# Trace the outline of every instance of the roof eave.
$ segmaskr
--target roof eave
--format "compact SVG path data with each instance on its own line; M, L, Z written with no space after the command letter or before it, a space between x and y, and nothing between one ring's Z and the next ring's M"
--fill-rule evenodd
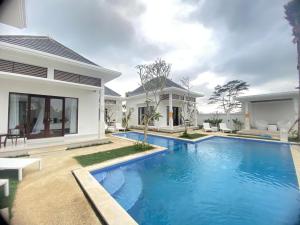
M0 41L0 49L8 49L17 52L21 52L46 58L50 58L54 60L68 64L79 67L93 70L99 72L104 75L110 76L105 79L104 80L104 84L105 83L120 76L121 72L116 71L108 69L103 67L85 63L59 56L48 53L43 52L20 46L15 45L6 43Z
M187 93L187 90L181 89L182 88L173 87L169 87L164 89L163 88L163 92L165 92L178 91L183 93ZM204 97L204 94L192 91L190 91L190 94L193 95L191 96L196 98L200 97ZM145 93L141 93L141 94L134 95L126 97L126 99L137 98L141 97L145 95Z

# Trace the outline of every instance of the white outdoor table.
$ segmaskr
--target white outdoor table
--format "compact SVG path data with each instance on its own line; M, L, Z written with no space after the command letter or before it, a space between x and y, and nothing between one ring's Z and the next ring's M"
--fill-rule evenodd
M18 177L19 181L22 181L23 173L23 169L28 166L34 163L38 162L39 164L39 170L41 170L41 159L39 158L0 158L0 170L18 170Z

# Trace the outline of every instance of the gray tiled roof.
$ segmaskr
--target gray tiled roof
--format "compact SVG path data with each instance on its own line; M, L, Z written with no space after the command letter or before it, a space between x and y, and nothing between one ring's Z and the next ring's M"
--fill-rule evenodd
M105 86L104 94L109 96L113 96L120 97L121 95L109 88Z
M46 36L40 36L8 35L0 35L0 42L3 42L19 46L24 47L43 52L48 53L70 59L89 64L93 65L98 66L98 65L85 58L77 53L70 49L53 39Z
M131 92L127 92L127 96L129 97L141 94L145 93L144 92L144 90L142 86L139 87L133 91ZM174 87L179 88L185 90L187 90L178 84L169 79L166 79L166 88L170 87ZM154 83L158 81L156 80L152 79L154 80L148 81L151 82L151 86L155 86Z

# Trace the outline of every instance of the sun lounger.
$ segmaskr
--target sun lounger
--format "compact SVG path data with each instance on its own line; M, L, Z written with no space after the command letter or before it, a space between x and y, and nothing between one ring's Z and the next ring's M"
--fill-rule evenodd
M41 170L41 159L37 158L0 158L0 170L18 170L18 177L19 181L22 181L23 173L23 169L28 166L34 163L39 163L39 170Z
M6 197L9 196L9 180L7 179L0 179L0 186L4 186L4 194Z
M203 130L206 132L211 132L212 130L212 128L211 128L209 123L203 123Z
M232 132L232 130L228 128L226 124L224 123L220 123L219 126L220 126L220 130L223 132Z
M114 132L115 130L116 129L112 126L108 126L105 122L105 130L110 132Z
M115 123L115 127L117 131L121 131L119 130L123 131L126 131L126 128L122 127L121 123Z

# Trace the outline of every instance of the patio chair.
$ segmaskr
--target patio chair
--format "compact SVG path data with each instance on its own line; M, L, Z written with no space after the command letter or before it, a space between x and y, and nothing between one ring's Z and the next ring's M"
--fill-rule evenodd
M228 132L232 132L232 130L227 127L226 123L221 123L219 124L220 128L220 129L223 133Z
M24 125L17 125L16 127L12 129L8 129L7 138L7 139L11 139L13 145L13 141L15 140L15 144L19 143L18 142L18 139L21 138L25 141L23 142L26 143L26 130Z
M115 123L115 129L118 131L126 131L126 127L125 129L121 124L122 123Z
M212 132L212 128L211 128L209 123L203 123L203 130L206 132Z

